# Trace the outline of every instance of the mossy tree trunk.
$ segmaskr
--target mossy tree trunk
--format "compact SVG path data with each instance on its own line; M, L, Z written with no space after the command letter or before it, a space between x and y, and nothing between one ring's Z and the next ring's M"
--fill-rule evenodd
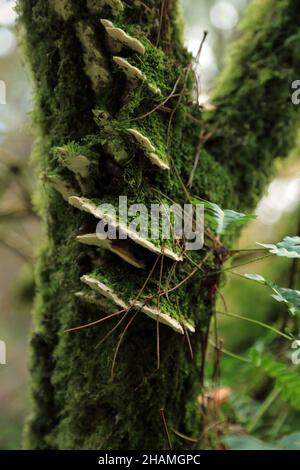
M257 0L248 15L243 37L219 86L215 98L217 110L205 116L194 102L194 79L189 70L190 58L183 47L181 14L177 0L131 0L19 0L21 28L36 87L35 120L39 133L34 155L44 179L36 202L44 220L45 240L40 256L37 277L38 289L32 345L32 386L33 408L26 432L26 447L38 449L162 449L168 446L163 416L166 420L173 448L189 448L196 445L181 438L173 431L199 438L203 425L196 398L201 392L209 326L213 314L219 274L211 275L212 268L219 272L223 260L215 241L208 239L203 250L179 261L178 245L137 243L127 240L101 248L93 235L100 216L96 209L99 202L115 203L120 195L127 195L131 202L148 204L169 200L184 203L193 194L231 208L253 208L270 174L273 160L287 153L293 145L298 117L290 99L290 82L300 74L300 50L298 46L300 15L299 0L277 0L275 9L272 0ZM194 163L200 135L210 136L201 153L191 191L186 188ZM168 296L156 294L186 278L203 259L202 269ZM104 318L122 309L120 314L93 326L76 331L67 330Z

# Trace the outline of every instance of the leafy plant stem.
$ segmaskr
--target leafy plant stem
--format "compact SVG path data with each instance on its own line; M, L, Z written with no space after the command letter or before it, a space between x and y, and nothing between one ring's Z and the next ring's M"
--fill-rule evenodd
M273 255L271 254L267 254L250 260L246 262L241 263L234 266L231 266L222 270L222 272L230 271L231 270L240 267L245 266L252 263L259 261L260 261Z
M230 249L229 252L232 253L238 253L236 254L243 252L254 252L263 251L267 251L267 249L265 248L250 248L246 249Z
M275 400L276 400L280 393L280 389L278 388L274 388L266 398L259 408L257 412L253 417L249 424L248 423L247 430L249 434L251 434L257 426L259 422L262 417L268 410Z
M255 319L246 317L241 315L225 312L217 311L217 313L223 315L234 318L246 321L251 323L256 324L262 327L270 330L280 336L281 336L290 341L294 339L293 338L280 331L273 327L265 323Z
M222 347L217 346L214 341L210 340L208 341L211 346L217 349L223 353L242 362L248 363L248 365L251 361L248 359L244 357L230 351Z

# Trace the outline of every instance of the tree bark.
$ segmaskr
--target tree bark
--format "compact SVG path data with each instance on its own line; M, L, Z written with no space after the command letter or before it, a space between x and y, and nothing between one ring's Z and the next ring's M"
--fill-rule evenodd
M253 208L272 172L272 163L276 157L286 155L293 145L299 118L290 100L290 85L300 71L300 55L298 45L300 12L298 0L281 0L277 2L257 0L249 11L243 37L216 91L216 111L206 114L200 111L194 101L195 82L190 68L191 58L183 47L181 14L177 0L133 0L129 2L118 0L19 0L19 8L26 53L33 73L36 97L35 123L39 133L34 157L44 181L35 202L44 221L45 235L37 271L37 294L32 342L32 412L26 428L26 448L38 449L168 449L168 436L176 450L200 446L203 421L197 398L202 391L208 335L223 259L216 240L207 239L203 250L177 260L178 245L156 244L157 253L126 239L106 249L86 244L98 221L94 210L98 203L116 203L119 195L126 195L131 202L148 204L169 200L184 203L194 194L231 208ZM200 137L204 139L191 191L187 188ZM125 303L124 312L94 326L76 331L67 330L96 321L121 310ZM156 293L183 280L194 270L195 274L168 296ZM197 443L179 437L179 433L196 439ZM152 320L146 313L145 304L152 309ZM202 261L201 271L193 265ZM103 286L111 290L103 296Z

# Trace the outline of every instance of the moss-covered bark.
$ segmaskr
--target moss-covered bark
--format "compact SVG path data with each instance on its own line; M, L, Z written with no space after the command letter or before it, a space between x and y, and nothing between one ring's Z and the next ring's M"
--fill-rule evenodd
M189 448L194 444L179 437L174 430L192 437L201 436L201 415L197 407L197 396L200 392L209 323L213 312L218 276L197 273L171 295L153 299L150 307L164 313L167 325L159 324L160 364L157 371L157 323L145 315L146 296L153 295L170 281L173 286L193 270L193 264L186 258L177 262L173 277L175 245L155 247L164 254L167 247L172 255L161 255L150 280L138 299L140 306L134 303L157 257L146 248L127 241L120 246L101 248L87 244L86 237L93 233L97 222L94 210L98 202L114 202L119 195L127 195L131 201L148 203L170 198L178 202L188 202L184 187L191 173L201 131L212 136L203 149L193 184L193 193L228 207L250 207L261 192L270 172L271 161L276 157L287 153L292 144L297 123L296 112L289 100L290 81L300 68L298 42L299 34L299 2L295 0L279 0L274 10L272 0L257 1L246 29L246 37L239 47L225 78L221 82L216 98L218 110L204 118L193 102L194 81L191 74L185 79L191 59L182 46L182 24L177 0L151 0L124 2L120 0L20 0L21 25L25 30L26 51L36 84L36 126L40 130L35 159L44 177L38 203L45 225L45 240L40 257L37 277L38 289L32 345L32 413L26 431L26 446L35 449L160 449L168 447L160 409L164 410L174 448ZM204 251L193 254L193 261L198 263L205 257L204 271L220 267L222 260L208 239ZM66 330L98 320L119 309L114 304L130 304L134 305L128 312L87 329L70 332ZM119 336L132 319L119 350L112 380L111 367ZM178 78L177 94L162 109L158 106L172 91ZM186 331L190 324L197 331L189 336L194 355L192 359ZM123 322L105 341L100 342L122 318ZM103 298L103 285L114 291Z

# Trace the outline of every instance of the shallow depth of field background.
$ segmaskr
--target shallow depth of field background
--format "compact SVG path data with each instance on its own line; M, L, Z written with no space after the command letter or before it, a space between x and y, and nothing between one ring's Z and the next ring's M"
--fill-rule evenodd
M0 366L0 449L20 449L23 423L28 407L28 341L31 324L31 311L34 292L33 273L40 236L39 220L32 210L31 197L34 190L36 177L29 159L34 140L30 125L30 113L33 103L29 77L18 51L15 30L15 0L0 0L0 79L6 83L6 105L0 105L0 338L7 344L7 366ZM208 99L215 80L225 63L228 46L238 34L236 27L248 0L215 1L211 0L182 0L187 21L186 42L191 52L196 54L205 29L209 31L196 71L200 75L201 85L200 101L204 104ZM245 248L253 247L256 241L273 242L284 236L297 234L300 217L299 209L300 193L300 169L299 160L292 158L277 166L277 175L268 188L257 209L258 219L243 232L239 246ZM266 321L273 321L282 313L266 292L257 285L234 279L228 276L223 292L230 311ZM263 342L264 332L261 328L236 320L220 318L220 334L224 339L224 348L240 354L259 341ZM246 267L243 272L260 272L282 285L286 285L290 261L275 260L259 262ZM248 393L249 385L235 367L235 360L225 358L221 385L230 386L234 397L241 399ZM297 425L289 423L288 416L276 432L288 432L290 425L294 431ZM268 422L262 425L262 436L273 436Z

